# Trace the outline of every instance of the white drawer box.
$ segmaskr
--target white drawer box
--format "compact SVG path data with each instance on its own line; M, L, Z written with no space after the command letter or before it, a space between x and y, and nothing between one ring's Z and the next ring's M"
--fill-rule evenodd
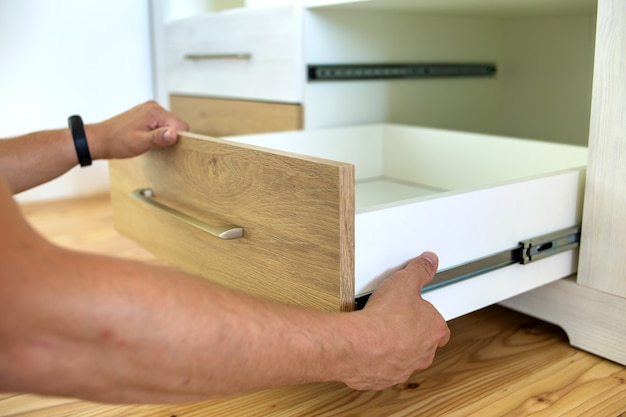
M173 261L188 270L211 277L222 275L219 281L286 301L317 306L316 299L326 299L332 308L348 309L356 296L367 294L385 277L422 251L433 250L440 256L440 271L515 247L523 240L580 224L586 157L586 148L441 130L393 125L363 126L230 137L225 140L195 136L183 137L176 149L155 151L138 161L116 161L112 167L114 204L117 227L159 253L170 254L177 243L156 240L153 231L165 224L194 242ZM525 265L517 264L427 291L425 295L448 320L576 272L576 250L570 250ZM155 197L199 217L211 212L210 218L243 227L243 237L217 245L215 237L191 236L189 231L127 195L135 189L144 187L155 188ZM126 221L130 211L143 211L131 222ZM250 153L239 161L234 155L240 151ZM137 230L137 221L148 223L142 231Z
M235 10L209 14L170 23L165 27L166 89L171 94L196 95L294 103L301 102L300 67L300 36L296 28L295 7L284 6L244 10Z
M357 296L371 292L390 272L403 266L407 260L426 250L435 251L440 257L440 271L517 246L520 241L571 227L580 224L587 150L582 147L451 131L394 125L372 125L366 126L232 137L231 140L355 164L355 292ZM571 251L527 265L515 265L446 287L427 291L425 298L432 300L448 319L496 302L576 272L575 253Z

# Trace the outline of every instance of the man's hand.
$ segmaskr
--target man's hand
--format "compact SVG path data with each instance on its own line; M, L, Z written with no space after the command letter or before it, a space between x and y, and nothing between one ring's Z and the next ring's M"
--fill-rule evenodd
M433 361L436 349L445 345L449 340L450 332L444 319L430 303L422 299L420 293L423 287L433 278L438 266L438 257L433 253L427 252L409 262L407 266L384 281L370 298L366 306L359 314L365 328L360 346L356 347L356 356L363 360L358 361L358 369L354 369L352 375L342 380L350 387L361 390L381 390L406 381L414 371L427 368Z
M149 101L103 122L85 125L85 131L90 152L92 159L122 158L135 156L153 148L173 145L176 141L178 130L188 130L188 125L152 101ZM74 143L69 128L29 133L18 137L0 141L0 174L8 183L11 192L15 194L51 180L63 174L78 164Z
M188 131L188 125L153 101L148 101L114 117L99 123L89 125L85 127L91 153L94 159L106 159L131 157L139 155L150 149L171 146L176 142L178 131Z

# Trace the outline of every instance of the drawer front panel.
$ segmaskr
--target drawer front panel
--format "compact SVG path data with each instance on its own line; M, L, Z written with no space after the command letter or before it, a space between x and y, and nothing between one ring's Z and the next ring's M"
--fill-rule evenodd
M354 307L353 224L354 218L353 169L351 165L264 151L260 148L183 133L178 144L171 148L151 151L135 159L111 161L111 188L115 225L124 234L132 238L164 260L186 271L244 291L280 301L328 310L350 310ZM132 196L131 192L144 188L152 188L154 201L209 224L235 224L244 228L243 238L224 240L212 236Z
M201 134L217 137L256 133L286 131L302 129L302 106L298 104L274 103L204 97L170 95L170 110L189 124L191 131Z
M300 49L299 35L297 30L294 7L272 7L226 13L211 14L168 24L166 31L166 51L167 91L179 94L205 95L217 97L239 98L294 103L301 102L301 73L299 65Z

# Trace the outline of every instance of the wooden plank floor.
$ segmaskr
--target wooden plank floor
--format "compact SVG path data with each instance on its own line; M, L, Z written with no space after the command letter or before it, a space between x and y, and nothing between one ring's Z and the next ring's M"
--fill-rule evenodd
M440 350L432 367L416 374L406 383L378 393L353 391L340 384L320 384L288 388L248 396L241 400L227 400L172 406L105 405L64 398L49 398L19 394L0 394L0 416L147 416L163 417L220 416L470 416L581 416L626 417L626 368L622 366L570 347L565 334L557 327L498 306L493 306L451 321L452 338L448 345ZM60 245L91 251L156 262L151 255L113 230L109 202L106 195L84 199L22 206L24 213L41 232Z

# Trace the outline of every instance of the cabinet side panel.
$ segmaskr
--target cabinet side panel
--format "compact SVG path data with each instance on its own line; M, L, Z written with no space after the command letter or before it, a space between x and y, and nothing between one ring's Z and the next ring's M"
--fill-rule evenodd
M597 37L590 137L590 145L581 248L581 257L578 278L580 284L626 298L626 258L623 253L626 246L626 187L623 180L626 176L626 95L626 80L624 76L626 65L626 26L623 19L626 14L626 2L619 0L600 0L598 7Z
M352 166L315 161L271 153L217 139L202 140L189 137L181 137L178 144L171 148L152 151L138 158L111 162L111 192L116 228L174 266L219 283L282 302L335 311L348 309L354 304L353 271L349 269L353 225L341 223L353 221L348 214L354 204L349 193L344 196L341 187L350 185L339 179L351 176ZM209 235L129 195L132 191L148 187L152 189L154 200L201 221L214 225L235 224L244 228L244 236L238 239L223 240Z

